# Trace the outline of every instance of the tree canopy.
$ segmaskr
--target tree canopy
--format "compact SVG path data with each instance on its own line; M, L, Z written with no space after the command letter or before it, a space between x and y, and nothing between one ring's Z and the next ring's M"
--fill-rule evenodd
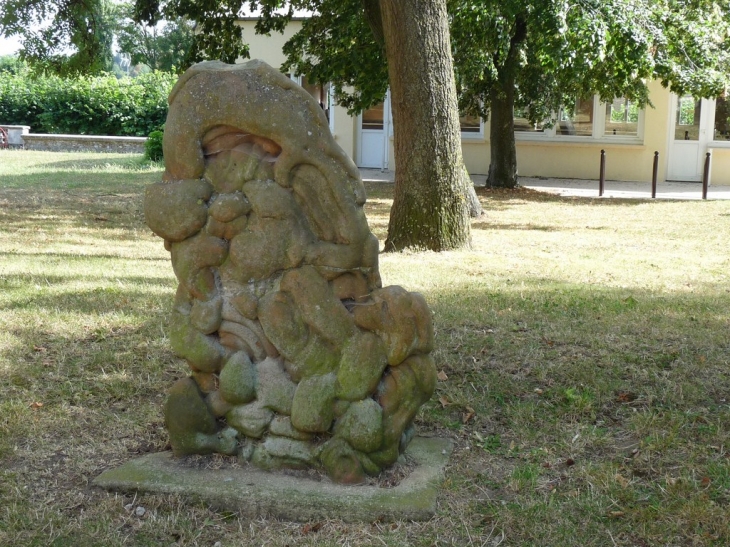
M4 0L0 5L0 34L7 36L17 35L22 37L21 58L37 68L61 74L82 73L92 73L111 70L113 65L112 50L114 22L116 10L111 0Z
M576 99L599 95L606 103L621 96L642 108L649 103L647 81L657 79L674 93L708 97L719 96L727 86L730 73L730 1L718 0L447 0L460 112L491 119L492 163L489 176L490 185L511 187L517 184L513 113L517 107L530 122L551 125L560 111L573 109ZM388 88L388 61L363 7L379 3L369 0L266 0L247 4L262 11L256 32L268 33L282 30L295 9L306 9L315 13L285 45L286 61L283 70L306 74L310 80L333 83L338 102L354 114L382 101ZM237 40L241 29L229 30L232 8L193 12L184 0L170 0L162 5L162 13L200 17L213 13L218 19L207 20L239 47L235 54L246 56L245 48ZM161 0L137 0L137 5L148 5ZM200 42L196 54L204 52L207 44ZM222 45L216 42L214 51L222 52Z
M16 35L21 37L22 45L19 57L37 70L63 75L92 74L112 71L114 67L113 45L115 41L120 52L129 56L133 65L143 64L153 70L171 71L173 67L178 70L186 68L190 63L188 56L193 41L194 25L183 18L177 17L170 20L155 20L155 24L147 25L133 20L136 15L134 3L128 2L113 2L109 0L64 0L42 1L6 0L0 4L0 34L8 36Z
M339 99L354 113L382 101L388 86L388 74L393 92L393 115L402 129L396 129L396 195L391 216L388 248L418 247L439 250L464 246L469 244L468 211L481 212L473 188L465 175L459 142L458 117L446 12L446 0L405 0L399 3L385 0L213 0L202 2L184 0L136 0L132 16L136 22L154 26L162 19L173 20L185 19L195 23L195 35L184 66L203 59L217 59L231 63L249 54L238 22L245 9L261 11L257 32L280 31L289 23L295 10L307 10L315 14L287 48L292 54L287 66L319 83L333 82ZM0 13L0 33L25 35L24 57L37 62L49 58L47 49L32 59L32 25L55 17L64 31L52 40L40 40L45 44L60 44L64 35L78 51L75 56L100 54L102 28L86 24L87 18L101 24L106 0L58 0L50 2L10 0ZM311 56L306 47L318 43L312 29L322 28L321 51L324 63L307 66L304 59ZM328 38L343 35L352 39L348 45L339 41L341 64L331 63ZM431 212L419 220L410 218L413 211ZM420 66L421 73L402 77L414 66ZM387 70L395 62L407 70ZM300 45L304 51L299 59L294 56ZM68 70L78 69L79 65L67 63ZM354 85L354 94L345 90L348 85ZM416 123L428 111L430 118ZM399 43L408 45L412 50L404 51ZM365 76L369 67L377 73ZM84 37L85 41L74 40L77 35ZM412 131L406 127L413 121Z
M168 72L184 70L189 65L188 56L194 41L194 24L185 18L179 17L170 20L158 21L153 24L147 24L135 21L135 6L131 3L124 3L119 5L118 19L116 33L119 49L129 56L133 65L143 64L151 69Z
M514 141L513 109L517 106L531 122L553 122L560 109L571 109L575 99L599 94L605 102L622 96L643 107L649 102L647 80L658 79L675 93L709 97L718 96L727 88L730 71L730 0L447 0L460 111L491 119L491 162L489 181L493 186L516 186L516 157ZM245 9L258 11L257 33L281 32L297 9L313 12L285 47L285 70L308 75L310 81L333 83L338 101L355 114L383 100L390 81L399 74L389 73L389 57L382 30L382 9L392 0L210 0L202 3L185 0L136 0L133 17L152 26L161 19L176 20L183 17L198 25L185 64L208 58L232 62L249 54L238 20ZM51 4L37 0L7 0L0 15L0 29L7 35L54 16L60 23L26 39L26 58L55 60L51 46L59 43L63 32L79 50L78 55L90 55L104 43L104 30L91 32L104 18L106 0L56 0ZM445 0L420 0L425 7ZM77 66L81 58L71 58L68 66Z
M307 75L308 79L322 84L333 82L336 99L353 113L359 112L383 100L390 83L393 100L395 154L397 163L395 196L386 246L390 251L410 247L442 250L469 245L469 217L470 198L476 199L470 181L465 177L459 139L458 117L449 41L445 0L404 0L398 3L387 0L237 0L195 4L182 0L137 0L137 18L153 23L160 13L167 17L184 16L198 22L199 33L189 59L218 58L229 63L249 55L236 20L244 7L260 12L255 31L265 34L283 30L297 9L313 13L284 48L288 58L282 70ZM415 66L422 67L417 75L410 69ZM403 68L393 70L394 63Z
M512 118L513 108L519 108L531 122L553 122L560 109L571 109L576 99L599 95L605 103L622 96L643 107L649 103L647 81L656 78L676 93L707 97L719 96L727 86L730 74L729 11L727 1L679 0L449 0L452 39L461 109L465 112L492 118L490 184L510 187L516 185L516 162Z

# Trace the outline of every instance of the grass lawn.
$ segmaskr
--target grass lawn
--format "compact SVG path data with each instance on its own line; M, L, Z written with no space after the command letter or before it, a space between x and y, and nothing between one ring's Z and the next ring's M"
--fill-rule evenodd
M138 156L0 151L0 545L29 546L201 545L255 545L654 546L730 546L730 201L623 201L557 197L530 191L479 191L488 215L473 222L473 248L469 252L381 254L382 280L424 293L434 312L437 368L442 372L436 394L418 416L419 431L451 437L456 443L436 516L429 522L346 524L334 521L305 525L263 519L251 521L168 496L125 496L102 491L89 484L102 470L168 445L160 411L166 389L188 369L170 350L166 320L176 284L164 245L144 225L141 203L144 186L160 179L160 166L144 164ZM384 240L392 188L385 184L369 184L367 212L374 233Z

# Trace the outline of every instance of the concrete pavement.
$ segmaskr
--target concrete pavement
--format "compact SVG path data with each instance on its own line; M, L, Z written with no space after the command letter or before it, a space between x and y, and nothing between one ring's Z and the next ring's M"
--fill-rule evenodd
M598 180L545 178L539 177L519 177L519 185L532 189L564 196L589 197L598 198ZM645 199L651 199L651 181L640 182L606 181L604 191L604 198ZM701 199L702 189L701 183L691 182L666 182L657 184L657 199L677 199L686 200ZM362 180L369 181L394 182L394 171L360 168ZM710 186L708 190L708 199L730 199L730 186ZM476 186L484 186L486 181L486 175L471 175Z

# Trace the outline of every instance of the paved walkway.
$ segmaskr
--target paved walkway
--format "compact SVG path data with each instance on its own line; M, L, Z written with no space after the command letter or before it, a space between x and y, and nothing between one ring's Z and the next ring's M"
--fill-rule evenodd
M524 187L565 196L590 197L598 197L598 180L519 177L519 184ZM604 191L604 197L610 198L651 199L651 183L624 182L618 181L606 181ZM701 199L702 189L701 183L681 182L666 182L657 184L657 199L682 199L686 200ZM394 181L394 172L360 168L363 181ZM730 199L730 186L710 186L708 190L708 199ZM476 186L485 186L486 175L471 175Z

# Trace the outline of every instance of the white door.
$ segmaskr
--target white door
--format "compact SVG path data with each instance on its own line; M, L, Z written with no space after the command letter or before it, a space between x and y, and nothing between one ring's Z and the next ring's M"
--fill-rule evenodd
M714 101L709 101L705 99L698 100L690 96L673 96L672 103L673 116L667 167L667 180L680 181L702 181L705 154L709 143L712 139L712 121L714 117Z
M389 125L390 118L389 105L389 96L386 96L385 102L378 104L362 113L358 118L358 167L386 169L388 165L389 136L390 132Z

